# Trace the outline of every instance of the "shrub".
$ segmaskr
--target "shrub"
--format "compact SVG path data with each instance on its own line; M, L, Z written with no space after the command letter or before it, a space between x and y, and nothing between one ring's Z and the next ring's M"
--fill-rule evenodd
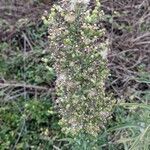
M27 99L27 101L24 101L23 98L19 98L17 102L14 101L7 104L7 105L0 103L2 107L0 107L0 120L1 124L0 129L0 146L2 150L7 149L38 149L44 147L52 148L54 144L53 142L57 142L55 138L60 138L60 127L58 124L58 120L59 120L58 116L53 110L52 103L50 100L40 99L37 100L33 99Z
M61 5L54 5L51 9L51 11L48 17L43 17L45 23L49 25L49 32L50 46L49 48L52 54L53 59L55 60L54 67L57 74L56 87L57 97L58 95L57 102L59 110L62 117L60 124L63 126L63 131L66 133L76 134L80 132L91 133L89 134L96 135L100 131L110 114L111 109L113 105L113 102L110 96L106 96L104 85L106 79L109 73L107 66L107 61L106 57L108 48L108 41L105 36L105 30L100 22L103 19L104 15L103 11L101 9L100 4L97 0L94 10L90 9L87 10L85 4L80 2L76 3L74 9L72 10Z

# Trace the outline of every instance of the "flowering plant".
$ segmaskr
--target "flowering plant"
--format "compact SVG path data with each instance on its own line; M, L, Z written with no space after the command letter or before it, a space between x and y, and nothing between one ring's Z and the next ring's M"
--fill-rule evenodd
M110 112L113 105L113 102L110 96L106 96L105 91L104 84L107 77L109 73L107 66L107 61L106 57L108 48L108 41L105 35L105 30L100 23L104 16L104 13L101 9L100 1L96 0L96 2L94 10L87 9L86 4L81 2L77 2L73 10L67 9L60 5L54 5L48 18L44 18L45 23L49 25L49 29L50 49L53 57L55 61L54 65L57 75L56 83L57 99L57 106L62 117L60 124L63 126L63 130L67 133L76 134L82 131L94 135L98 133L106 121L108 116L110 116Z

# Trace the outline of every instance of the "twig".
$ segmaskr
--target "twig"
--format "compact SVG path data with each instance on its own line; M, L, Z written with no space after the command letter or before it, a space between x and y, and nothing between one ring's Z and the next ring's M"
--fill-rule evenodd
M26 84L18 83L0 83L0 87L23 87L32 89L43 90L49 90L49 88L41 86L31 85L27 84L29 85Z
M33 51L33 48L28 38L24 32L23 31L23 36L26 41L29 45L32 51Z

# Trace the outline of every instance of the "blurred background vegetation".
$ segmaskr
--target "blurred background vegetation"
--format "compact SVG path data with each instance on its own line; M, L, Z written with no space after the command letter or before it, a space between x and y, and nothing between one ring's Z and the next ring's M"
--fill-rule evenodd
M113 93L113 97L118 101L111 113L112 117L107 123L101 132L96 137L86 134L79 134L78 136L66 135L62 132L61 127L58 123L61 117L55 108L55 102L57 98L55 91L55 82L57 75L53 66L55 61L51 55L48 37L48 25L44 24L41 18L47 14L54 3L60 3L65 5L65 1L31 0L27 1L23 0L1 0L0 3L0 149L4 150L9 149L16 150L26 149L69 150L71 149L76 150L150 150L150 109L149 105L150 99L150 10L150 2L147 0L129 1L131 0L116 0L112 1L106 0L101 0L101 6L105 14L105 19L100 23L105 27L109 41L108 66L111 74L106 81L105 88L106 93ZM94 9L95 5L94 0L89 3L88 9Z

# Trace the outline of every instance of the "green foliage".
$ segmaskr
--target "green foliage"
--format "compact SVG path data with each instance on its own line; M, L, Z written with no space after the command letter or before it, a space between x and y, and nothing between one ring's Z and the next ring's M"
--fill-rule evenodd
M47 27L44 25L40 26L42 27L37 27L33 30L31 26L28 30L26 28L26 33L30 38L33 45L29 47L33 50L31 51L24 52L24 48L21 48L25 45L20 45L23 43L19 42L20 39L21 40L26 40L20 37L15 37L14 39L13 39L11 44L4 42L0 43L0 53L1 51L0 58L0 75L8 80L12 80L16 82L21 82L26 79L26 83L33 84L45 84L50 85L53 81L55 78L55 73L52 67L53 61L51 57L51 53L43 50L47 43L45 40L45 36L47 31ZM17 38L19 38L19 39L18 41L17 42Z
M71 12L62 7L58 5L54 5L51 10L51 12L47 19L43 18L46 24L49 24L49 29L50 49L53 57L55 61L54 65L57 75L56 85L56 89L58 97L57 102L59 107L59 111L62 117L60 123L63 127L63 131L66 133L76 134L80 132L91 133L89 134L95 135L99 132L103 125L107 120L110 114L111 109L113 106L113 101L110 96L106 96L105 91L104 84L107 77L109 73L107 66L107 62L106 58L108 46L105 37L105 32L104 28L100 25L98 26L99 21L103 19L104 14L100 7L100 4L97 0L96 5L94 10L86 10L84 6L78 2L74 12Z
M18 55L18 54L10 60L7 64L6 76L10 79L16 80L19 81L26 80L27 83L34 84L38 84L45 83L50 85L54 79L55 77L55 73L53 69L51 68L52 64L52 62L51 58L49 58L47 59L47 53L43 54L42 55L40 51L38 52L37 50L37 52L29 54L25 59L23 55L24 54ZM47 62L41 61L44 59L45 59L49 60ZM26 74L23 73L26 72Z
M112 134L116 137L114 147L118 147L119 144L123 145L124 148L122 149L131 150L147 150L150 148L150 144L149 140L150 136L150 91L146 89L145 91L136 91L132 97L131 101L133 102L131 103L122 103L118 105L117 106L114 112L115 114L116 119L114 123L112 128L108 129L109 132L115 132ZM145 84L145 83L149 84L149 81L148 74L143 72L143 74L139 76L137 80L142 83ZM138 99L139 101L138 103L137 101Z
M126 108L126 109L124 109L121 107L122 112L127 112L127 110L128 108L128 115L124 116L124 115L118 113L117 115L117 119L120 118L122 119L117 120L119 124L110 129L110 131L115 131L114 135L119 135L119 137L116 137L115 142L117 143L115 146L115 147L119 146L117 144L122 144L124 147L124 149L136 150L140 150L143 149L148 150L150 146L149 140L150 134L150 120L149 115L150 117L150 112L149 105L145 104L131 103L124 103L120 105Z
M97 138L94 137L87 134L83 134L81 133L73 139L72 148L70 149L75 150L97 150L98 148L97 142Z
M2 52L6 50L10 47L9 46L7 43L3 42L4 43L0 43L0 76L3 76L5 73L7 67L6 66L6 59L7 57L5 53Z
M14 147L18 149L30 148L34 149L42 147L46 144L49 148L53 146L54 139L52 138L55 136L59 137L60 129L58 122L59 119L56 113L54 112L51 101L47 100L36 100L32 99L24 101L23 99L18 100L20 101L10 103L10 104L5 105L0 108L0 120L1 124L0 129L0 137L1 149L9 149ZM50 139L51 136L51 140L45 140L46 138Z
M26 93L23 93L22 88L18 88L6 87L1 86L0 89L0 149L4 150L5 149L53 149L53 146L58 145L63 145L64 141L62 142L57 140L63 137L63 133L61 133L61 129L58 123L59 119L57 113L53 111L53 106L51 99L51 93L46 92L38 93L33 93L33 91L27 91L25 98L21 97ZM51 85L55 78L55 73L52 67L53 61L51 57L51 53L47 51L43 51L47 43L45 40L45 36L47 33L47 27L44 25L40 25L42 26L36 28L30 27L25 30L24 33L18 33L18 36L14 37L10 43L2 42L0 44L0 83L6 82L11 84L12 83L16 84L24 82L27 84L40 85ZM32 44L28 50L24 53L24 46L21 40L26 40L21 35L21 38L19 34L26 34Z

